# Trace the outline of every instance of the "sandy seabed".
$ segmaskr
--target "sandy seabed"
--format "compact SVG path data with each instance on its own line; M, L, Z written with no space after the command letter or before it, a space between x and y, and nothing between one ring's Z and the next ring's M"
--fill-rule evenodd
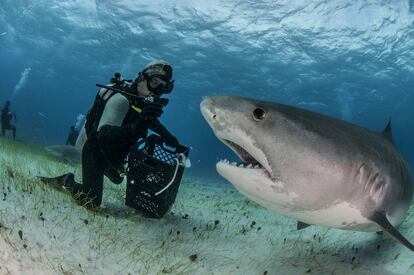
M176 201L170 213L160 220L145 218L138 212L124 205L125 197L125 184L117 185L105 182L103 206L97 211L90 211L75 203L69 195L55 190L39 181L38 176L55 176L68 172L74 172L79 180L80 167L70 165L48 154L41 148L0 138L0 274L306 274L414 274L414 253L385 235L381 236L374 233L353 232L312 226L300 231L296 231L296 221L281 216L249 201L228 184L218 184L204 179L184 177ZM398 229L410 240L414 242L414 206Z

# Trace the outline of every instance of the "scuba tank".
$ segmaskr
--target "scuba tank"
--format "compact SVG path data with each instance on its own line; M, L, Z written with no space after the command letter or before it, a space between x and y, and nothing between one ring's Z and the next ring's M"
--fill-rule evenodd
M116 94L116 92L112 92L108 97L106 97L107 93L111 91L112 90L108 89L101 95L100 94L100 90L97 94L95 98L94 103L90 110L88 112L86 116L85 127L85 131L88 138L89 139L94 137L98 128L101 116L102 116L105 106L107 102L112 96Z

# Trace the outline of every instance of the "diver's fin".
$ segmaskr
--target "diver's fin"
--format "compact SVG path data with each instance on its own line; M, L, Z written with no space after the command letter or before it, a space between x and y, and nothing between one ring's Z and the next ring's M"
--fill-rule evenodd
M68 173L60 176L54 177L48 177L38 176L38 179L42 182L51 187L59 191L64 191L71 188L71 186L74 181L74 174L70 173Z
M54 177L50 177L38 176L37 177L40 181L47 184L50 183L59 183L61 182L63 178L67 176L67 174L62 174L64 175Z
M376 223L386 232L394 239L398 241L408 248L409 249L414 252L414 245L411 243L403 236L401 234L388 220L385 215L381 213L376 211L369 219Z
M297 230L300 230L306 228L310 226L311 225L306 223L299 221L297 223Z
M391 125L391 119L390 117L388 123L386 127L382 132L382 135L388 140L392 143L394 144L393 139Z

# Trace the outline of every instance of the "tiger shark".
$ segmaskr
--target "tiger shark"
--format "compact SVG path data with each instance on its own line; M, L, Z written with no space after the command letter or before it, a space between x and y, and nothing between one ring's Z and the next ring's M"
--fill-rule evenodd
M86 141L87 137L86 135L85 126L83 125L81 129L75 144L74 146L70 145L57 145L45 146L45 149L47 153L54 156L62 159L73 165L81 163L81 154L83 146Z
M413 179L409 166L393 144L390 121L383 132L377 132L322 114L286 105L233 96L215 96L205 98L200 105L201 112L217 138L235 152L241 160L239 164L225 160L219 161L216 166L218 173L231 183L248 198L265 207L288 217L298 220L298 229L312 225L316 225L348 230L373 232L384 231L414 252L414 246L395 227L402 222L410 205L413 194Z
M58 158L60 158L64 160L73 165L75 164L79 164L81 161L81 155L80 153L75 146L67 145L52 145L50 146L45 146L45 148L46 152Z

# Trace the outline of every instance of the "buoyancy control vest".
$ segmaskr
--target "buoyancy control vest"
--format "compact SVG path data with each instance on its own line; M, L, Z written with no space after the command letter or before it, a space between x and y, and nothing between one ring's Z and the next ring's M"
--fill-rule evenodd
M101 94L98 92L93 105L87 114L86 118L85 127L85 131L88 138L95 137L99 126L100 120L103 114L106 104L110 99L113 96L119 92L108 89ZM129 109L123 120L122 125L129 124L137 121L140 117L141 110L148 104L143 101L136 98L132 98L126 95L124 95L127 99L129 103ZM105 97L110 90L112 92L109 96Z
M106 99L105 97L110 90L109 89L105 90L101 96L100 91L97 94L93 105L86 115L85 130L88 139L95 137L98 129L99 123L103 113L106 104L112 96L116 94L116 92L112 92Z

